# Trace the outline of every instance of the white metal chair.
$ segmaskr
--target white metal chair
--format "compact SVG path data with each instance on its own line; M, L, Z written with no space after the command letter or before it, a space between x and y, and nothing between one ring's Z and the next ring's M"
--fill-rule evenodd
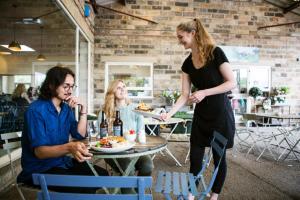
M14 159L12 157L12 150L17 148L21 146L21 142L19 141L11 141L11 140L20 138L22 134L21 132L11 132L9 133L4 133L0 134L1 139L4 140L3 149L6 150L9 158L11 171L13 179L14 179L14 184L22 200L25 200L25 198L16 180L17 175L15 169L14 163Z

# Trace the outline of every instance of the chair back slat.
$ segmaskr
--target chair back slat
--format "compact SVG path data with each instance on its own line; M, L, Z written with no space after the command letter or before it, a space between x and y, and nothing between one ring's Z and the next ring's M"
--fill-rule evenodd
M179 173L178 172L174 172L173 175L173 192L175 195L179 195L180 194L179 187L180 186L179 183Z
M0 138L3 140L7 140L16 138L20 138L22 134L22 132L12 132L8 133L2 133L0 134Z
M67 193L51 192L49 195L50 199L53 200L64 200L68 199L75 200L97 200L101 199L106 200L140 200L137 196L138 195L130 194L115 194L111 195L101 194L83 194L75 193L77 194L71 193ZM145 198L141 200L152 200L153 199L151 194L145 194ZM39 192L38 195L38 200L44 200L42 194L42 192Z
M187 178L188 174L184 173L180 173L181 183L182 193L184 196L188 195L188 189Z
M67 178L62 179L62 175L43 174L43 175L46 179L47 185L50 186L59 186L80 187L120 187L129 188L138 187L137 177L117 177L119 176L108 177L104 176L100 178L95 176L78 176L74 175L70 176L67 176ZM151 187L152 181L151 177L140 177L138 178L143 178L145 183L145 187ZM41 175L39 174L33 174L33 180L34 184L38 185L39 183L39 179L37 178Z
M166 175L165 181L166 179L165 186L165 190L163 190L167 193L170 193L171 191L171 173L170 172L166 172L165 177Z
M227 142L227 139L222 135L218 132L216 131L214 131L213 135L215 139L215 141L217 141L224 146L226 146Z
M189 182L190 190L193 195L193 196L197 196L198 195L197 188L195 181L194 175L193 174L189 174L188 176L189 178Z
M165 175L165 172L161 171L159 171L158 174L156 183L155 188L155 192L160 192L158 193L162 192L163 188L163 179Z
M3 144L3 149L8 150L20 147L21 146L21 142L19 141L17 142L11 142Z
M67 199L78 200L85 200L87 199L92 200L96 199L117 200L121 199L128 200L152 200L152 194L145 194L145 189L151 188L152 184L152 177L137 177L99 176L82 176L64 175L42 174L33 174L33 180L34 184L41 186L42 191L38 195L38 199L43 200L63 200ZM112 188L116 187L121 188L138 188L138 194L89 194L71 193L49 192L47 186L75 187L90 188L100 188L104 187L108 188Z
M212 149L215 151L215 154L216 152L219 158L223 155L224 149L223 149L214 141L212 141L211 144Z
M138 180L137 178L138 186L138 192L139 200L145 199L145 180L143 178L139 178Z

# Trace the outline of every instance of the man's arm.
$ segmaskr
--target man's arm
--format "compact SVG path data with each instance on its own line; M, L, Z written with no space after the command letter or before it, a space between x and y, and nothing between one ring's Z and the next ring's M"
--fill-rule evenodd
M37 158L41 159L54 158L63 156L67 154L72 154L75 159L76 159L80 162L91 159L92 154L90 153L89 152L86 146L81 142L70 142L62 145L48 146L41 146L34 148L34 152Z

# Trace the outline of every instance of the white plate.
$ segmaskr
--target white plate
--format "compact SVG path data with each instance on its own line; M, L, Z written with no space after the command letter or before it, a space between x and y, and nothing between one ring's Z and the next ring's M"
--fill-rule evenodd
M118 147L110 148L97 147L95 146L97 142L92 142L91 145L91 147L93 150L100 151L107 153L115 153L124 151L129 149L133 147L134 147L135 143L136 142L128 142L127 145L123 145Z
M137 110L132 110L135 112L144 116L144 117L148 117L153 118L160 120L160 116L161 115L150 112L143 111Z

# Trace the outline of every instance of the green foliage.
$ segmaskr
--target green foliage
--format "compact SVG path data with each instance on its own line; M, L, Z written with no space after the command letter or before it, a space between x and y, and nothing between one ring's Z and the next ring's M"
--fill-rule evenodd
M176 102L177 100L180 96L181 95L179 91L175 90L171 90L167 89L169 90L164 90L162 93L162 97L163 97L168 101Z
M249 94L249 95L253 97L255 99L259 96L263 95L262 94L262 90L257 87L252 87L251 89L250 87Z

